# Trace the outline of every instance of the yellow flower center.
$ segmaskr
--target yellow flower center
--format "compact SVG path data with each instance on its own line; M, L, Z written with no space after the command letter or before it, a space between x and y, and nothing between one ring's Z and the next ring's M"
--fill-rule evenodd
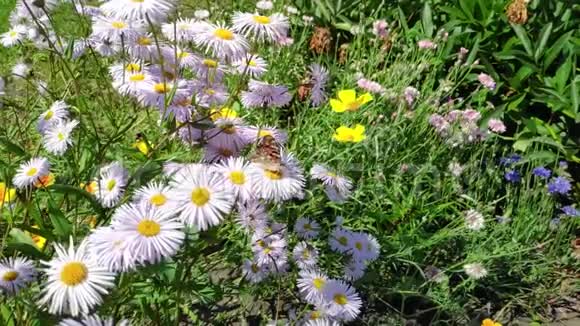
M139 73L137 74L131 75L129 78L130 81L136 82L143 81L145 79L145 75L141 73Z
M283 174L282 171L269 170L265 170L264 173L265 176L271 180L279 180L283 178Z
M112 191L116 185L116 180L114 179L112 179L107 183L106 188L108 191Z
M182 23L177 25L177 29L181 31L189 30L191 25L184 23Z
M237 185L241 185L245 184L245 174L241 171L234 171L230 173L230 178L231 182Z
M64 141L65 139L65 137L63 133L61 132L60 131L57 135L57 139L60 141Z
M146 237L152 237L158 235L160 232L160 224L152 220L144 219L137 225L137 231L142 235Z
M344 305L348 303L348 301L347 297L343 294L335 294L333 298L333 301L338 304L340 305Z
M11 282L17 279L19 275L20 274L16 271L11 270L11 271L6 272L2 277L3 281L7 282Z
M217 68L218 66L218 62L214 60L209 59L205 59L204 61L203 59L203 65L204 65L210 68Z
M179 57L177 58L183 59L188 57L189 56L191 55L188 52L180 51L177 56Z
M137 3L142 3L145 1L143 0L131 0L132 2Z
M18 33L15 31L10 31L9 36L12 37L16 37Z
M131 72L137 72L141 71L141 66L138 64L134 63L130 63L125 67L126 71Z
M78 285L86 280L88 276L88 270L85 264L78 262L70 262L65 264L62 269L60 274L60 278L63 283L68 286L74 286Z
M255 264L252 264L251 267L252 272L257 273L259 271L259 267Z
M309 320L316 320L320 318L321 316L320 312L316 311L312 311L309 318L311 319Z
M248 63L248 66L255 67L257 66L257 64L254 60L250 60Z
M220 28L219 28L214 31L214 36L223 40L230 41L234 39L234 33L226 29Z
M222 129L226 134L230 134L230 135L235 133L236 132L236 128L233 126L230 126L226 127L222 127Z
M191 201L197 206L202 206L204 205L209 201L211 196L209 191L207 188L199 187L193 190L191 194Z
M356 242L355 245L356 249L360 251L364 250L363 249L363 246L361 242Z
M324 286L326 282L324 279L320 278L314 278L312 282L313 282L313 285L317 290L321 290Z
M342 236L337 239L337 240L341 245L346 246L348 244L348 240L347 237L343 236Z
M262 240L258 240L257 242L256 240L256 244L261 247L264 248L266 247L266 243Z
M29 169L26 173L27 176L31 177L37 174L38 170L37 168L33 167Z
M221 156L225 157L229 157L233 155L233 152L230 150L226 148L220 148L218 151Z
M348 111L355 111L359 109L361 105L361 103L357 101L352 101L354 102L349 102L345 103L346 106Z
M116 28L117 29L122 29L126 27L127 25L126 23L119 21L115 21L111 23L112 27Z
M50 111L47 111L45 115L44 120L47 121L51 119L53 117L54 113L52 110L48 110Z
M263 24L269 24L271 20L270 18L266 16L256 15L254 17L253 15L253 19L256 23Z
M312 230L313 229L311 224L310 223L306 223L303 228L308 231Z
M167 197L164 195L160 193L153 195L150 199L151 204L155 205L156 206L160 206L164 205L167 201Z
M150 38L143 36L142 36L138 38L137 43L142 46L147 46L152 44L152 40Z
M167 92L169 88L167 84L163 83L156 83L154 86L154 91L159 94L163 94Z
M306 259L310 258L310 254L309 249L308 251L307 249L303 251L302 256L305 260Z
M267 130L261 130L258 132L258 136L260 137L271 136L273 137L273 135L271 131Z
M334 173L332 172L331 172L327 172L327 176L334 178L338 176Z

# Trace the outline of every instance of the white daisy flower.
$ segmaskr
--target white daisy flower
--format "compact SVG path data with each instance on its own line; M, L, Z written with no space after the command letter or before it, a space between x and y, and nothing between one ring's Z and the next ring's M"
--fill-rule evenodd
M249 163L242 158L230 158L219 163L214 167L214 171L223 176L224 186L231 189L235 196L242 202L247 202L253 198L252 187L249 176L247 174Z
M130 21L141 20L145 21L149 20L153 24L165 21L167 17L175 8L175 0L169 0L109 0L101 5L100 8L104 13L119 18L126 19Z
M201 165L189 165L176 172L170 185L173 189L171 192L170 201L174 201L175 206L179 208L179 219L185 224L189 226L196 226L198 230L204 231L211 227L219 224L223 219L223 215L227 214L231 211L234 200L234 194L224 186L221 176L211 171L208 167Z
M380 253L380 247L377 240L372 236L368 234L361 232L352 233L351 240L348 244L351 246L349 251L353 256L354 260L368 261L372 261L377 259Z
M455 161L454 161L449 164L448 169L452 176L457 177L458 177L462 174L465 167Z
M299 10L295 7L291 6L286 6L285 9L287 13L291 15L295 15L299 14Z
M135 194L134 197L135 202L145 202L162 210L173 213L176 209L176 207L172 206L172 203L169 199L171 188L162 184L158 182L153 181L148 184L138 189Z
M67 121L62 120L52 125L47 129L43 135L43 145L46 150L50 153L57 155L63 155L72 144L73 142L71 135L74 129L79 123L77 120Z
M162 32L165 37L169 40L174 41L188 41L192 42L194 40L194 36L202 31L207 28L207 24L201 23L192 19L181 19L181 18L176 21L171 23L167 23L162 25Z
M125 191L125 189L128 179L128 172L119 162L115 162L101 168L99 172L99 178L96 179L96 188L94 194L104 207L110 208L114 206L119 202Z
M281 151L281 162L278 170L271 170L261 164L251 163L248 171L255 195L259 198L269 201L279 202L289 200L296 197L300 197L303 192L303 188L305 183L302 170L299 165L299 162L291 155Z
M245 35L247 37L252 36L258 41L263 41L274 42L282 37L286 36L290 27L290 25L287 17L279 13L275 13L269 16L261 15L257 14L236 12L232 18L233 24L233 30Z
M11 257L0 260L0 290L9 295L15 295L22 289L35 280L36 276L36 270L32 262L25 258L17 257L15 258Z
M30 66L22 62L19 62L12 67L11 73L17 77L24 78L28 77L28 74L29 76L31 70Z
M257 9L266 10L270 10L272 9L274 5L272 1L266 0L261 0L256 3L256 7Z
M152 61L156 60L158 58L159 52L155 43L154 39L152 35L148 33L147 34L143 33L136 38L132 40L128 40L127 44L127 51L131 57L138 59Z
M318 252L316 248L303 241L296 244L293 250L293 258L300 269L310 269L316 266L318 256Z
M334 320L326 318L322 318L318 317L318 318L312 320L308 320L304 325L305 326L339 326L342 325L338 322Z
M210 146L230 148L233 152L237 152L241 150L250 143L248 141L243 131L243 121L239 118L218 118L215 122L216 127L206 131L207 142Z
M137 97L141 94L141 90L148 84L153 83L154 79L152 75L144 71L138 71L134 72L129 72L124 75L122 79L117 79L113 80L112 85L121 95L127 94L132 96Z
M262 58L256 55L247 55L246 58L241 59L233 62L232 65L237 73L241 74L245 74L252 78L256 78L261 76L267 72L268 63Z
M48 110L44 112L39 116L37 125L37 129L41 134L45 132L51 125L63 120L67 119L69 114L68 110L69 106L62 100L58 100L53 103Z
M286 240L279 234L273 233L263 233L259 231L254 233L252 237L252 250L254 253L256 262L261 265L270 265L275 261L283 259L286 255L286 251L285 251L287 244Z
M15 45L24 40L27 34L27 27L23 25L17 25L7 32L3 33L0 37L0 44L1 44L5 47L10 47Z
M62 320L57 326L128 326L131 324L126 320L122 320L115 323L114 318L102 319L97 315L90 315L92 316L87 316L78 321L70 318Z
M221 59L228 60L236 60L242 58L246 55L249 45L246 39L242 36L238 34L232 29L222 24L216 24L204 23L208 25L203 28L201 32L195 35L194 42L200 47L205 48L213 55Z
M335 280L328 281L323 290L323 295L324 301L328 303L328 313L344 321L352 321L359 315L362 304L360 297L354 288L342 281Z
M473 278L477 280L485 277L489 274L488 273L487 269L480 263L472 263L468 264L465 264L463 267L464 271L468 276Z
M203 161L209 163L223 161L234 157L238 157L240 155L240 151L237 148L233 148L232 144L221 144L216 146L207 144L204 148L204 152ZM250 183L252 182L250 179Z
M263 137L270 136L274 138L278 144L283 145L285 144L288 138L286 131L276 129L276 128L268 126L252 126L244 129L244 136L248 141L250 143L254 143Z
M236 219L239 224L244 227L247 232L253 232L258 229L264 229L268 225L269 217L264 206L260 202L256 200L252 200L244 203L238 203L238 215L239 215Z
M467 211L464 214L465 223L467 228L476 231L478 231L484 228L485 224L484 226L485 221L483 215L475 209L471 209Z
M164 82L156 78L151 80L145 81L139 84L138 97L141 103L145 106L153 106L162 110L165 108L167 100L178 101L188 97L189 91L185 89L188 86L186 82L182 80Z
M364 261L359 260L355 259L351 259L348 264L345 265L344 276L344 278L351 281L355 281L361 278L364 274L366 269L366 265Z
M242 267L243 276L252 283L258 283L265 279L268 275L268 270L267 265L260 265L256 262L246 258Z
M351 196L352 190L352 181L345 177L337 174L337 173L330 170L324 166L319 164L315 164L310 171L312 179L320 180L325 187L325 191L329 199L335 202L339 203L343 202Z
M115 274L99 264L89 253L87 249L88 241L83 241L76 251L71 238L68 250L60 245L55 245L55 254L52 260L47 262L41 261L47 267L44 271L47 276L47 282L41 286L42 292L42 297L39 302L39 306L47 306L50 314L68 314L75 316L82 314L87 314L102 302L102 296L107 294L109 289L114 286Z
M294 230L299 238L304 239L312 239L319 235L318 234L320 228L319 224L315 221L305 217L300 217L302 218L297 219L296 224L295 222Z
M210 15L209 11L204 9L200 9L202 10L198 10L194 11L194 17L199 20L202 20L208 18Z
M111 225L116 231L124 234L127 239L127 243L128 249L137 260L143 262L156 263L174 255L182 245L185 235L182 229L184 226L173 217L173 213L158 209L157 207L146 202L142 202L138 204L125 204L118 208L112 219Z
M312 304L316 305L322 303L322 294L329 280L327 276L320 272L309 270L303 270L299 272L299 277L297 280L297 285L300 293L304 300Z
M172 161L168 161L163 164L163 175L167 177L171 177L172 176L184 167L187 166L186 164L174 162Z
M121 18L117 18L106 16L98 16L94 18L91 37L103 40L109 40L109 41L117 44L126 43L137 38L145 32L145 26L143 21ZM119 2L115 0L110 2Z
M26 162L21 164L16 174L13 179L13 183L16 187L21 189L26 187L31 186L39 180L43 176L47 175L50 171L50 162L45 158L39 157L37 158L33 158Z
M123 82L126 80L128 75L141 72L146 73L150 73L150 70L148 66L136 60L124 63L119 63L112 65L109 69L109 73L112 77L114 81Z
M93 233L88 237L90 254L97 260L99 265L107 267L110 272L124 272L134 270L136 261L136 258L133 252L128 249L128 240L126 234L117 231L111 227L100 227L93 231Z
M336 227L333 231L329 238L329 243L332 250L341 253L349 253L352 247L353 243L353 233L347 230L340 227Z

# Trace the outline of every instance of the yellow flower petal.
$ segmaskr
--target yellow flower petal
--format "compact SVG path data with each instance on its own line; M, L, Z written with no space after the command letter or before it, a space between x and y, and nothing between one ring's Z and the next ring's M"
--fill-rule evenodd
M356 133L363 134L365 131L365 127L363 125L359 124L357 124L354 129L354 130Z
M342 102L346 104L356 101L356 91L352 89L348 89L350 90L342 90L338 92L338 97Z
M361 104L362 105L367 103L373 100L373 96L371 94L367 92L368 93L363 94L357 98L357 102Z
M334 99L330 99L330 103L331 107L334 112L342 112L346 111L346 105L342 102L338 100Z

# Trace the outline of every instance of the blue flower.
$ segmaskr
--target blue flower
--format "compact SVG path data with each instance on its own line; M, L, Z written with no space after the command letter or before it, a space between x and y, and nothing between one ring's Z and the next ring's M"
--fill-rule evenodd
M570 181L563 177L557 177L552 179L552 180L548 185L548 192L551 194L560 194L565 195L569 193L572 187Z
M545 179L549 178L551 175L551 171L548 169L544 167L535 167L532 172L534 175L542 178Z
M515 170L511 170L507 172L504 174L506 180L511 183L517 183L521 180L521 176L519 172Z
M567 169L568 167L568 163L565 161L560 161L559 163L559 167L563 169Z
M561 208L562 211L565 215L573 217L577 217L580 216L580 211L572 206L573 205L568 205Z
M520 155L516 154L511 154L507 156L500 158L500 165L509 167L510 166L515 163L519 162L522 158Z

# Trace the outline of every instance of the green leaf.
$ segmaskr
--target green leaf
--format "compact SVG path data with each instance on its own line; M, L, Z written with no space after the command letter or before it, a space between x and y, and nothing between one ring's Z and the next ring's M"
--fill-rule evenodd
M0 145L7 151L17 155L17 156L25 158L28 156L25 150L20 146L12 142L5 137L0 137Z
M471 0L459 0L459 3L462 10L465 15L470 21L474 21L473 13L474 9L475 1Z
M572 68L572 56L570 56L560 67L557 71L554 77L555 77L555 85L557 90L561 93L562 93L568 81Z
M515 75L510 81L511 86L516 89L519 89L522 82L523 82L529 78L529 76L533 74L535 70L531 67L526 65L527 66L521 66L517 73Z
M407 20L403 11L401 7L399 5L398 10L399 22L405 33L406 34L410 33L409 32L409 28L407 24Z
M552 63L559 55L563 48L568 43L573 31L569 31L563 35L558 38L545 53L544 58L543 65L544 63L544 69L548 68Z
M533 142L529 139L519 139L512 145L513 149L517 151L525 152L527 149L532 143Z
M579 105L580 100L579 99L578 87L577 85L580 79L580 78L576 78L572 81L571 86L571 90L570 88L572 103L572 109L576 116L575 120L576 124L580 122Z
M433 25L432 16L432 12L430 6L428 2L425 2L425 3L422 14L422 19L423 31L426 37L431 38L433 35L434 28Z
M525 30L521 25L511 24L511 25L514 30L514 31L522 44L524 46L525 50L529 57L533 57L533 52L531 42Z
M553 25L551 21L541 29L543 30L540 32L540 36L539 40L536 45L536 50L534 56L534 60L537 62L539 58L543 55L546 45L551 34L552 29Z
M31 237L18 228L13 228L10 232L10 239L8 242L6 247L7 251L15 251L19 252L28 257L36 259L46 259L45 254L41 252L35 244Z
M49 189L50 191L63 194L75 195L76 196L83 197L89 201L94 210L98 213L100 217L104 217L104 210L92 194L80 188L68 185L60 184L53 184Z
M48 201L48 206L50 219L54 229L55 234L62 239L67 239L72 232L72 226L70 222L56 205L51 198Z

